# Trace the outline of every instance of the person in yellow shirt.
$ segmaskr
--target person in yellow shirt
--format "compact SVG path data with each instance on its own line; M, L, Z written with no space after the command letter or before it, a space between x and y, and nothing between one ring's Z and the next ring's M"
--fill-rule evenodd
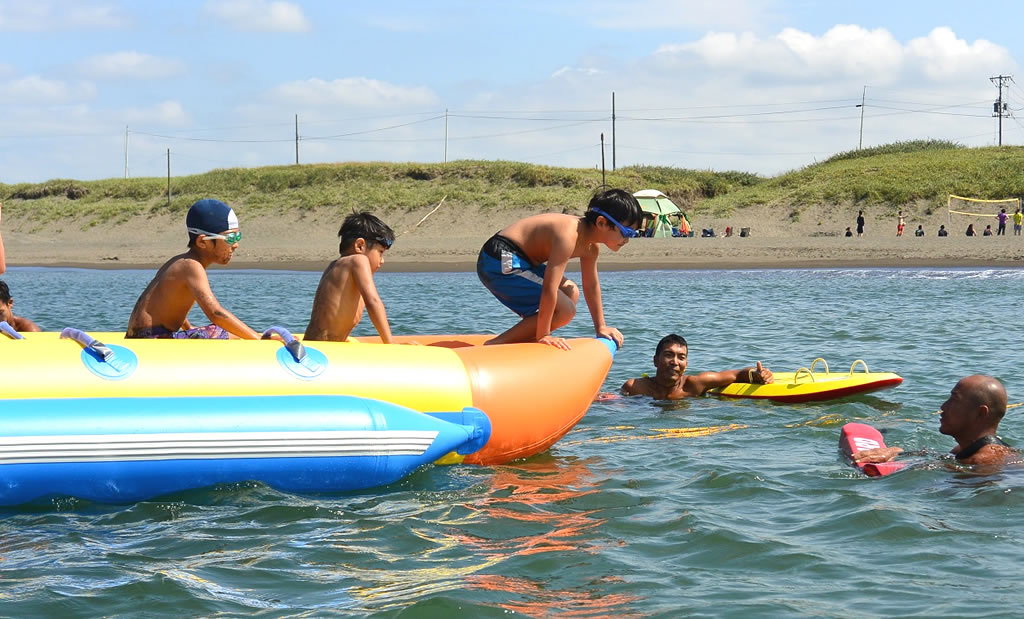
M1024 213L1023 215L1019 206L1015 212L1013 216L1014 228L1014 236L1020 236L1022 228L1022 223L1024 223Z

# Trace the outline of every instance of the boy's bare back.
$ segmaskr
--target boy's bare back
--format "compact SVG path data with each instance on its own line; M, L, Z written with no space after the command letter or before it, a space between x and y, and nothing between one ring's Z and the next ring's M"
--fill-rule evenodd
M305 340L334 341L345 341L351 332L360 321L365 307L355 273L361 266L369 270L369 264L364 255L353 254L340 257L331 263L323 273L314 298L312 315L304 336Z
M207 274L201 263L193 258L186 252L170 259L162 266L137 301L130 318L127 333L129 337L134 335L141 330L158 326L174 332L186 324L188 314L194 304L198 303L203 310L220 308L210 288Z
M552 255L566 255L566 260L596 253L598 248L592 243L580 243L580 231L581 221L580 217L564 214L549 214L530 216L512 223L499 233L518 245L535 264L545 263L552 259Z

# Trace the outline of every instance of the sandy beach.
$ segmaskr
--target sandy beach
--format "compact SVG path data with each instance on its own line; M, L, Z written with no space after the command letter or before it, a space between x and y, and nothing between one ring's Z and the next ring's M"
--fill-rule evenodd
M760 207L744 208L728 220L691 216L694 229L715 228L717 238L690 238L634 239L617 254L604 248L599 262L603 270L801 268L828 267L1024 267L1024 236L1014 237L1011 230L1003 237L965 237L966 219L954 220L949 238L935 236L940 224L947 224L945 211L926 215L909 211L905 236L896 238L896 218L868 218L864 237L843 237L846 227L854 225L857 209L825 206L803 210L795 223L782 213L788 209ZM187 240L183 219L164 216L140 217L116 224L89 225L86 221L69 221L44 226L19 216L25 209L4 207L1 231L6 248L8 266L70 266L92 268L153 268L185 248ZM397 237L382 269L389 271L472 271L480 246L492 234L516 219L532 214L529 210L486 211L443 206L417 226L429 209L375 213L395 229ZM320 270L337 255L337 232L341 217L328 210L304 216L292 212L248 214L239 209L243 239L229 268ZM751 237L722 236L726 227L750 227ZM912 234L920 223L927 235L919 238ZM995 229L995 219L977 220L974 225L991 223Z

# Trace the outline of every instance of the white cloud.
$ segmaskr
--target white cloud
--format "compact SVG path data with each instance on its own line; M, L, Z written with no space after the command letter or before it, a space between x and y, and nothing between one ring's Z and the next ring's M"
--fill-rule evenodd
M769 20L771 10L775 3L771 0L716 0L712 2L705 0L634 0L627 2L612 0L591 0L580 3L571 3L571 15L585 19L600 28L620 30L685 29L702 29L722 27L737 28L753 28Z
M98 79L157 79L183 74L186 69L184 63L176 59L159 57L132 51L124 51L113 53L93 56L82 61L79 65L80 70L87 76Z
M46 31L80 29L113 29L127 27L132 21L116 8L108 4L85 3L74 0L7 0L0 3L0 31Z
M294 104L310 106L339 105L366 108L396 108L404 106L421 106L438 105L438 97L431 89L423 87L405 87L367 78L360 77L336 79L332 81L315 78L282 84L273 89L272 94L274 98Z
M940 27L932 30L927 37L913 39L907 46L907 53L914 61L920 63L925 74L934 81L960 76L973 76L980 73L1008 70L1015 64L1006 49L981 38L972 44L958 38L949 27Z
M179 101L165 101L148 107L135 107L118 110L119 117L123 117L126 122L137 125L144 124L179 127L187 125L189 121L189 117Z
M63 104L92 99L96 96L96 87L89 82L70 83L58 80L50 80L37 76L29 76L11 80L0 85L0 92L4 92L4 102L20 105L44 105Z
M224 21L237 30L263 32L305 32L311 30L311 25L304 15L301 7L294 3L281 1L253 0L210 0L205 7L206 12Z

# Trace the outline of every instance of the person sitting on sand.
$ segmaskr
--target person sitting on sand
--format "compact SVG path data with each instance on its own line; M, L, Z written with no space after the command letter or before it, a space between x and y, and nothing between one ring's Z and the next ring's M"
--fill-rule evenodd
M40 327L31 320L13 314L13 299L10 294L9 287L4 281L0 280L0 321L5 321L18 332L37 332L41 331Z
M258 334L230 312L221 306L211 290L206 270L211 263L228 264L241 238L237 216L229 206L219 200L201 199L191 206L186 217L186 224L189 235L188 251L170 259L162 266L139 298L132 312L125 338L226 339L232 335L245 339L260 339ZM186 317L196 302L211 321L211 325L193 328Z
M671 334L662 338L657 345L654 358L656 373L653 378L646 376L627 380L620 389L624 395L646 395L656 399L664 399L673 400L702 395L711 389L737 383L769 384L774 382L773 374L758 361L755 366L717 372L704 372L694 375L685 375L688 362L688 345L684 338L676 334Z
M973 375L960 379L952 390L949 397L940 407L941 414L939 432L952 437L958 443L950 452L958 463L965 465L998 466L1019 458L1019 453L1004 442L997 434L999 424L1007 410L1007 396L1004 386L994 377L983 375ZM892 446L855 452L851 457L855 463L874 463L891 461L904 450L900 447Z
M973 223L968 225L968 227L966 231L966 236L971 237L977 236L976 235L976 231L975 231Z
M917 237L921 237L925 236L925 232L922 225L919 225L917 229L915 231L915 236Z
M853 235L853 231L852 233L851 227L846 227L845 234L844 236L847 237L852 237Z
M339 231L339 258L330 263L323 273L315 295L310 320L303 339L311 341L346 341L351 331L361 320L365 309L384 344L392 344L392 336L384 305L377 292L374 281L374 275L383 263L384 254L392 245L395 237L392 229L371 213L355 213L346 217Z
M987 225L984 231L983 232L983 236L990 236L994 235L992 230L991 225Z
M945 227L944 225L940 225L940 227L936 235L940 237L944 237L948 236L948 232Z

